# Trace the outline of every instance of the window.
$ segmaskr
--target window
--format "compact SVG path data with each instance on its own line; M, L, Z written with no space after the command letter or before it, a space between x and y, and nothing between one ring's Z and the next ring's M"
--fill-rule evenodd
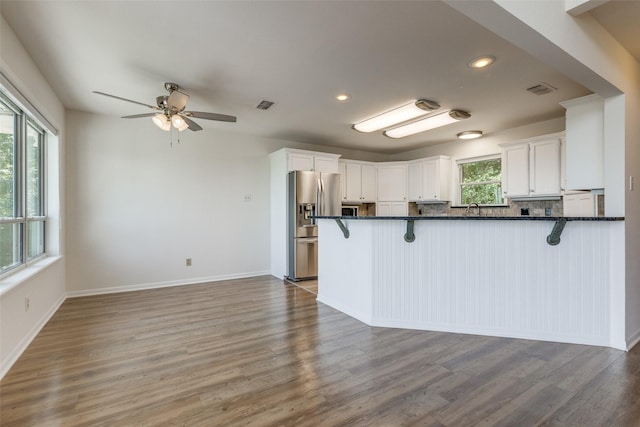
M45 226L46 222L44 196L44 150L45 132L8 99L0 93L0 274L19 266L44 254L45 250Z
M461 205L467 205L473 203L477 203L481 205L499 205L503 203L501 184L501 161L500 157L489 157L491 158L474 159L467 161L458 161L459 173L459 199Z

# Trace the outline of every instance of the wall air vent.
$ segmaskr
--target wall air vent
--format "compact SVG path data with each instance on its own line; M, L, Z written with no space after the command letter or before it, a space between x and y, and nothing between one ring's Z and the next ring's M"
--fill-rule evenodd
M269 108L275 103L270 101L264 100L262 100L257 106L256 108L264 110L270 109Z
M549 93L554 91L558 89L554 87L547 83L543 82L541 83L533 86L526 89L528 91L536 95L541 95Z

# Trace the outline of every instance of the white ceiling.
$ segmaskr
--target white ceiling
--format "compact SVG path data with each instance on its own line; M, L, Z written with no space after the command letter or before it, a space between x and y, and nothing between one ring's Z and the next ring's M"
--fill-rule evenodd
M0 10L67 108L117 116L150 112L144 107L92 94L93 89L154 105L156 96L166 94L162 84L167 81L177 82L192 97L187 109L237 115L237 124L196 120L205 130L222 129L261 136L386 153L392 153L453 140L457 132L477 128L489 133L564 115L559 103L591 92L528 55L440 1L71 1L1 1ZM351 129L353 123L419 97L437 101L446 109L455 108L471 112L471 118L449 126L397 140L374 134L361 134ZM485 54L495 55L497 62L485 70L471 70L466 64L471 58ZM545 95L533 95L525 89L544 81L559 90ZM276 103L267 112L255 108L262 99ZM348 102L340 103L333 98L343 91L353 96ZM149 119L138 119L141 126L153 126Z

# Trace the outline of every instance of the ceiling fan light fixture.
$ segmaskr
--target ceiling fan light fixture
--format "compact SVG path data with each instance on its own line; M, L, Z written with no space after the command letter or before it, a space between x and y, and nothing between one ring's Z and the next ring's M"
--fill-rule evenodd
M459 110L450 110L416 121L385 131L383 135L393 138L400 138L423 132L429 130L456 122L471 117L469 113Z
M171 123L167 117L163 114L157 114L151 118L154 124L164 131L169 131L171 126Z
M460 139L467 140L479 138L483 136L483 132L479 130L474 130L470 131L464 131L457 134L457 137Z
M181 132L182 131L188 128L188 125L184 119L180 116L176 114L174 114L171 118L171 122L176 129Z
M440 108L440 105L436 102L424 99L419 99L393 109L373 117L357 123L352 126L355 130L366 133L372 132L398 124L423 115Z

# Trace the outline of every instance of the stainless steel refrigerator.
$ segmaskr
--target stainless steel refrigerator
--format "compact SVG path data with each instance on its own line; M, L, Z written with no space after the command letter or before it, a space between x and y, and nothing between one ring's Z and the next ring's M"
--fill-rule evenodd
M288 174L288 278L295 281L316 278L318 270L318 228L316 222L312 217L316 215L333 216L341 216L340 175L308 171L295 171Z

